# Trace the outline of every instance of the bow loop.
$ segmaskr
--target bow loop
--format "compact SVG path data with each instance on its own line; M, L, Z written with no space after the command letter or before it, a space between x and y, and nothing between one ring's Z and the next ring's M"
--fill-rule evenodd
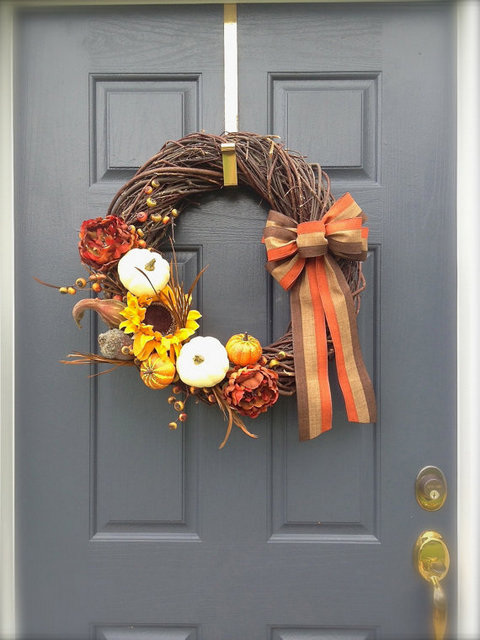
M328 354L326 332L326 322L335 348L338 377L345 401L348 419L354 422L374 422L376 414L375 399L372 385L361 355L352 296L344 275L333 256L355 260L366 260L368 229L362 225L367 220L358 205L348 193L336 201L321 220L298 223L292 218L274 210L269 212L263 238L267 252L267 269L283 288L292 291L290 296L300 439L310 439L331 428L332 407L328 375Z
M310 222L299 223L297 227L297 245L298 253L301 258L309 258L321 256L327 254L328 244L326 236L326 229L324 223L321 221L308 221Z

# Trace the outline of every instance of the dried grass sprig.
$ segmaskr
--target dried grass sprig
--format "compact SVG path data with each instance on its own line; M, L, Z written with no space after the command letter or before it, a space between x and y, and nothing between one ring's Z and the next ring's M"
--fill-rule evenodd
M136 366L134 360L122 360L107 358L97 354L89 353L74 352L67 355L67 358L76 358L73 360L60 360L59 362L63 364L70 365L106 364L113 364L111 368L90 375L89 377L93 377L111 372L120 367L127 366Z
M218 448L221 449L225 446L229 438L234 424L240 428L245 434L254 439L258 438L257 434L252 434L246 427L239 414L235 411L232 408L227 402L220 387L217 385L211 389L224 416L228 420L226 433L224 439Z

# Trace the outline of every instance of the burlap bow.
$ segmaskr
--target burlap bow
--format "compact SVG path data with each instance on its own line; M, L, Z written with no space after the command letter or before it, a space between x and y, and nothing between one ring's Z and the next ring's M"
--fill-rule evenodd
M332 427L332 405L328 373L328 359L326 329L326 320L333 341L338 378L345 402L348 421L366 423L376 421L376 407L373 387L364 364L359 343L353 299L343 273L332 255L353 260L366 260L368 228L362 225L366 218L358 205L348 193L336 201L321 220L299 223L284 214L270 210L263 235L268 259L267 268L283 288L291 291L290 298L300 441L311 439Z

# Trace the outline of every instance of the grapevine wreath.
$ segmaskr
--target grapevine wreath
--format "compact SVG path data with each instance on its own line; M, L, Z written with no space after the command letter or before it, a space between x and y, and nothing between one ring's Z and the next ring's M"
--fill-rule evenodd
M361 356L355 319L365 284L360 264L367 252L366 216L348 193L335 201L331 193L328 176L316 165L308 164L301 155L290 151L272 137L242 132L217 136L201 132L165 144L117 193L104 217L83 221L79 235L79 256L89 275L77 279L74 286L52 286L72 295L82 289L96 294L77 303L72 312L78 325L86 309L97 311L109 329L98 336L99 354L72 352L64 362L70 364L106 363L111 365L104 373L120 366L136 366L144 383L152 389L173 388L168 400L179 415L168 425L173 429L186 420L186 403L190 396L221 409L228 422L223 448L234 424L253 438L242 417L255 418L274 404L280 395L297 394L300 440L308 440L331 428L332 407L328 377L328 359L334 356L349 421L374 422L376 398ZM180 280L174 247L174 229L193 196L223 188L226 184L222 148L234 148L238 184L256 192L270 207L263 238L267 254L267 268L284 289L290 290L291 322L284 336L262 349L258 340L247 333L232 336L224 347L215 337L193 337L199 326L200 313L192 308L192 294L203 269L187 289ZM170 264L160 253L168 240L174 253Z

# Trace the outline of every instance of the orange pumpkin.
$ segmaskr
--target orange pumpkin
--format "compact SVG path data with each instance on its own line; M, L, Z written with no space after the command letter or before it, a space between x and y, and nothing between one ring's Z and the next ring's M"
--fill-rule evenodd
M255 364L259 359L262 354L262 348L260 342L255 338L247 333L237 334L231 337L226 344L226 348L229 360L235 364L243 366L250 364Z
M162 389L167 387L174 379L176 372L175 366L171 360L164 356L161 356L154 352L149 358L142 362L140 369L140 375L145 385L152 389Z

